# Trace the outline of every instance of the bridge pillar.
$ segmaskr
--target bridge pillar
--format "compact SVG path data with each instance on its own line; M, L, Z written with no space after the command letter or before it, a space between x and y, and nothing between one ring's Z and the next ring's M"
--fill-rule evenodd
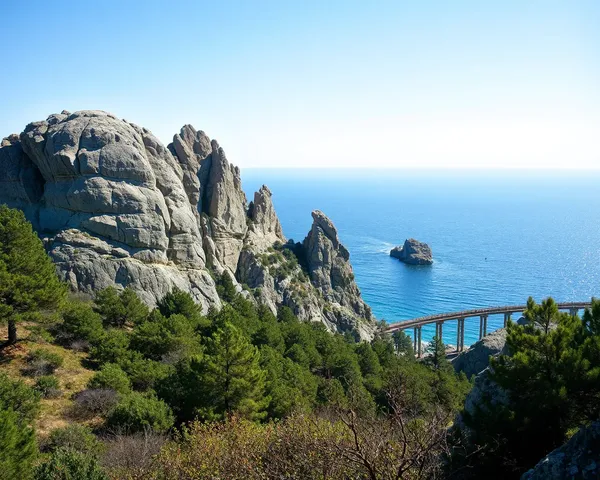
M572 316L577 316L578 312L579 309L577 308L570 308L569 310L569 314Z
M480 315L480 320L479 339L481 340L487 333L487 315Z
M420 358L422 354L422 350L421 331L421 326L419 326L418 329L418 349L417 354L418 358Z
M464 319L459 318L458 320L457 318L457 334L456 347L456 351L458 352L462 351L461 344L464 340Z
M437 322L436 325L436 335L439 340L442 340L443 332L443 322Z
M508 322L511 318L512 313L511 312L508 312L504 313L504 328L506 328Z
M417 350L418 332L418 328L420 327L414 327L413 332L413 351L416 356L417 354Z
M460 350L462 351L464 350L464 346L465 328L465 318L462 318L461 321L461 333L460 346Z

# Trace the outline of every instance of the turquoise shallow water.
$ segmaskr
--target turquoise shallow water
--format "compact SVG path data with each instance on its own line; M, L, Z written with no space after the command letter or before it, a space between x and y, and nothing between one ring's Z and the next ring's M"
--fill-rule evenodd
M323 210L337 226L342 242L349 248L357 282L365 299L379 319L394 322L424 315L497 305L524 304L530 294L538 301L550 295L558 301L585 300L600 294L600 172L459 171L373 170L246 169L242 173L243 186L250 200L262 183L269 185L286 236L301 242L312 224L311 210ZM414 267L403 264L389 257L389 250L410 236L431 244L435 262L431 267ZM479 323L477 317L465 322L465 345L477 341ZM456 322L446 322L444 329L444 342L456 344ZM502 315L489 317L488 326L489 331L502 326ZM422 340L429 340L435 333L433 326L424 328Z

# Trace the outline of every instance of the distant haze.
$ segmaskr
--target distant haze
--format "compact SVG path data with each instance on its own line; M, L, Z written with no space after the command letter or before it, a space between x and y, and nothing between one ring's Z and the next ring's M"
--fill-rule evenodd
M166 144L185 122L218 139L232 162L243 167L354 167L600 168L600 2L592 0L564 1L440 2L359 1L184 1L180 2L104 0L93 5L79 1L3 1L0 43L5 53L1 81L0 137L22 130L27 123L61 110L102 109L150 129Z

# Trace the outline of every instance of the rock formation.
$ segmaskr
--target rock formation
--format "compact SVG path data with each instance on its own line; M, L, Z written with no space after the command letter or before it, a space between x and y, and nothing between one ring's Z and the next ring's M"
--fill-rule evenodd
M559 480L566 479L597 480L600 476L600 420L586 427L583 427L565 444L550 453L532 469L522 475L521 480Z
M269 221L270 230L261 225L259 211L272 212L270 193L264 186L255 196L253 214L254 221L251 226L248 237L251 241L257 230L275 239L277 248L268 247L266 251L255 242L247 244L240 257L237 275L241 282L258 292L259 299L274 310L278 304L290 307L301 318L319 319L331 329L336 329L341 331L356 330L362 338L371 338L374 331L373 318L370 308L363 301L355 281L347 250L339 241L336 228L330 220L320 211L312 211L313 225L304 242L295 244L291 241L283 244L277 240L283 240L278 222ZM259 249L246 247L250 245L258 245ZM265 214L263 218L271 218L269 214Z
M507 333L506 329L502 328L494 331L483 338L474 344L467 350L458 355L452 362L454 367L457 372L464 372L469 379L473 375L477 375L488 367L490 363L490 357L494 357L500 354L506 353L506 341Z
M428 245L412 238L405 240L403 247L398 246L393 248L390 252L390 256L396 258L405 263L413 265L431 265L433 262L431 249Z
M312 228L303 243L303 247L308 270L312 283L322 292L326 300L333 302L351 310L361 317L370 318L371 314L369 307L362 301L349 260L350 255L347 249L340 243L335 226L322 212L317 210L312 212L313 222Z
M508 393L494 381L492 380L490 366L477 375L474 382L473 387L466 397L463 411L457 415L454 422L454 426L458 428L464 436L464 440L468 441L472 433L465 423L464 416L474 415L478 411L490 413L490 407L494 407L498 405L508 405Z
M324 321L331 330L356 329L365 338L374 330L371 315L354 281L346 249L340 244L334 226L320 213L306 241L310 262L297 262L305 250L284 248L285 239L267 187L263 185L248 206L242 187L239 169L229 163L223 149L203 132L185 124L167 148L147 130L102 111L63 112L26 126L23 133L5 138L0 145L0 202L23 210L44 241L61 277L76 290L90 293L111 285L130 286L149 304L153 304L175 286L189 292L206 312L210 306L221 307L213 276L224 272L249 288L257 299L264 302L274 311L281 305L289 305L302 320ZM269 255L278 257L270 263Z

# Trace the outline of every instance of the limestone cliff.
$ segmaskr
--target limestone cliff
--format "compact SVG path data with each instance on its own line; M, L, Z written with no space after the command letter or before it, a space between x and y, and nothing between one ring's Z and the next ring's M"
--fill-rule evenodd
M299 318L309 320L319 320L326 324L329 329L341 331L354 330L363 338L372 338L375 329L373 317L369 306L365 304L355 282L348 251L339 241L336 229L331 221L320 211L314 211L312 228L302 243L290 241L285 244L275 243L275 247L268 247L266 251L254 248L245 248L242 252L238 269L238 278L256 291L260 300L274 310L278 304L290 307ZM270 194L267 198L265 211L271 211ZM277 232L278 226L272 227ZM281 236L273 237L282 240Z
M263 185L249 204L243 191L239 169L230 164L223 149L203 132L185 124L167 148L147 130L102 111L83 111L72 113L64 111L28 125L22 133L5 138L0 146L0 202L23 210L43 239L61 277L77 290L90 293L110 285L131 286L151 306L174 286L190 292L205 312L210 306L221 307L212 275L225 272L274 310L281 305L289 305L301 319L324 322L332 330L356 329L363 338L371 335L373 324L369 308L364 304L353 278L347 250L340 244L333 224L319 212L313 212L315 223L301 249L284 247L285 239L267 187Z

